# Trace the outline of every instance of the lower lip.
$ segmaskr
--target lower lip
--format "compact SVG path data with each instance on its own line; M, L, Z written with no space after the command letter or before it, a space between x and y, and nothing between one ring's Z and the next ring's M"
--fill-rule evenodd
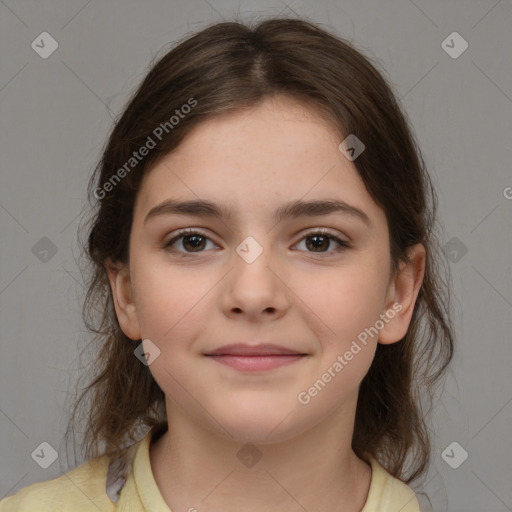
M291 364L299 360L305 356L298 354L292 354L288 355L251 356L220 355L218 356L207 356L224 365L230 366L238 370L247 371L259 371L268 370Z

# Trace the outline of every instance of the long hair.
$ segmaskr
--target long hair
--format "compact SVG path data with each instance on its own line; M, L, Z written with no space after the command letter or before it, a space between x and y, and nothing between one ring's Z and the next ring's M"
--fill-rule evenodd
M87 292L83 305L83 320L93 335L90 345L95 357L86 376L90 381L74 403L66 437L81 413L84 424L83 452L88 459L100 455L117 456L144 435L148 429L165 420L165 396L148 369L133 354L139 342L129 339L119 327L105 266L106 260L127 262L135 198L145 173L177 146L200 123L218 114L254 107L268 96L285 95L311 107L337 130L341 140L354 133L367 147L353 163L372 199L384 210L389 227L392 268L395 273L400 263L407 260L407 248L421 242L427 251L426 269L407 334L397 343L377 346L374 359L360 386L352 443L353 451L364 460L373 455L389 473L409 484L427 470L432 446L428 429L422 401L426 396L431 407L435 387L453 356L454 338L450 314L449 268L438 245L435 230L437 201L435 191L410 125L378 65L345 40L314 23L299 19L271 18L254 25L235 22L216 23L183 40L151 66L148 73L116 121L88 187L89 202L93 208L87 227L87 239L81 243L88 265ZM150 151L134 160L133 153L151 145Z

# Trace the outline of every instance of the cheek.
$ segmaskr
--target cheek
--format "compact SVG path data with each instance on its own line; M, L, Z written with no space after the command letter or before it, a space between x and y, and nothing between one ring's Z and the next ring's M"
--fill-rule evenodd
M310 276L305 276L305 282L301 294L301 299L304 303L313 313L308 315L313 325L311 326L322 338L327 351L340 350L350 346L351 342L364 330L374 325L382 310L385 286L387 276L382 273L382 265L372 264L351 265L331 271L322 276L317 275L314 279Z
M214 276L207 272L202 272L200 268L189 267L166 260L165 255L159 253L150 256L139 254L133 254L133 279L135 291L135 301L143 336L149 337L154 336L161 338L170 335L176 330L186 328L193 320L201 308L201 304L215 283Z
M203 347L194 344L204 329L205 319L214 306L212 302L213 295L208 293L214 287L216 279L208 279L208 274L187 270L177 265L154 264L142 266L137 274L136 288L137 292L136 303L142 338L149 339L160 349L159 355L149 367L151 374L160 387L173 402L189 407L193 406L190 402L190 396L195 396L201 392L200 379L193 379L194 373L191 369L192 357L200 357L199 352Z

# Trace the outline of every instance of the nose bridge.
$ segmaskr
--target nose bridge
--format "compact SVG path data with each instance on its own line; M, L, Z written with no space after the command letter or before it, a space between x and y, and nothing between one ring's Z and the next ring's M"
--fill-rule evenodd
M234 248L237 257L250 266L263 259L269 263L276 231L271 224L271 220L267 216L266 209L263 204L246 204L247 206L239 205L238 214L234 220L235 222L234 230L235 244Z
M266 234L264 230L260 230L258 234L246 236L235 248L233 259L234 268L237 279L250 280L252 286L256 286L263 285L268 286L273 279L273 273L270 269L274 267L278 267L278 256L275 251L276 247L272 242L270 235Z
M268 260L270 243L269 242L269 237L263 234L256 235L260 240L260 241L254 236L250 235L245 237L236 248L236 252L238 255L246 264L251 265L259 259L267 261ZM267 254L262 258L263 253Z
M225 304L229 310L238 309L248 313L258 314L266 309L283 310L286 305L286 298L285 287L282 280L278 278L279 271L278 256L273 250L270 235L262 229L256 234L247 236L236 246L233 258L233 271L231 272L230 283L225 299L228 300Z

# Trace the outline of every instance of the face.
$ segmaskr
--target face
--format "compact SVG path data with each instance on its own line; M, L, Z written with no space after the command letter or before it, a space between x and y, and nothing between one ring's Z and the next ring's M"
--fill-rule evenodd
M249 111L225 114L204 122L145 176L136 201L131 235L129 265L108 270L122 331L134 340L144 339L144 348L151 353L156 345L160 353L148 367L165 395L169 419L177 410L191 421L233 441L266 443L293 438L335 415L353 415L360 383L370 367L378 342L391 343L400 340L406 331L422 275L406 269L400 277L391 276L389 236L385 214L372 200L352 163L337 149L341 141L331 126L301 105L278 96ZM257 359L205 355L227 344L274 344L303 355L292 357L274 356L273 362L287 363L272 368L238 368L223 363L231 361L246 364ZM155 207L167 201L210 201L226 216L209 215L205 208L194 211ZM278 218L274 215L292 202L336 201L346 205L340 209L304 208ZM180 233L184 228L194 233Z

